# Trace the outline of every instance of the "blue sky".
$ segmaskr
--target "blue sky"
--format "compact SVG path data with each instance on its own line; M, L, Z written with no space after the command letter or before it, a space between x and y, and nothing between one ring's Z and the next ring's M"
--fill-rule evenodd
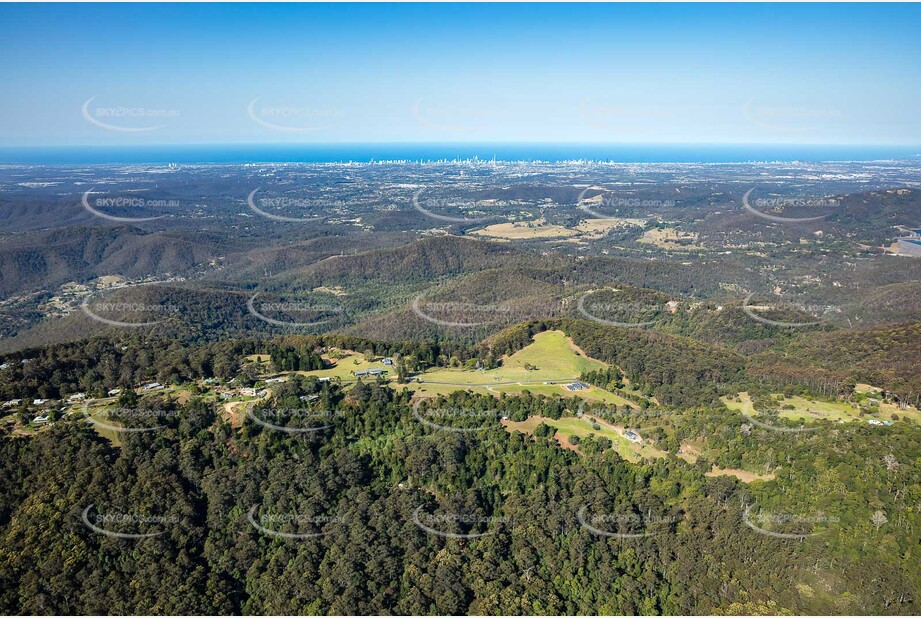
M757 5L389 4L1 5L0 72L0 146L237 143L417 142L509 142L921 144L921 9L918 5L808 4Z

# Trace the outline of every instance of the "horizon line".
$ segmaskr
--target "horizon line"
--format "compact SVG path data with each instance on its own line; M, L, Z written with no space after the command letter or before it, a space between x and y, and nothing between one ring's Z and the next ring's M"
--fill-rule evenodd
M101 143L49 144L0 144L0 149L69 148L162 148L252 146L265 147L311 147L396 145L479 146L642 146L724 147L731 146L785 147L900 148L921 148L921 143L819 142L670 142L660 141L638 142L572 141L442 141L425 140L427 141L341 141L319 142L201 142L178 143L176 142L143 144L139 143L123 144Z

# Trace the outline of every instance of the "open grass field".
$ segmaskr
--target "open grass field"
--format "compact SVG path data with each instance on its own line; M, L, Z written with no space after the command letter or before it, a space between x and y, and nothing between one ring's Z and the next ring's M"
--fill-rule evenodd
M504 382L567 381L577 378L583 371L606 368L606 363L584 356L562 331L547 331L535 335L533 343L505 359L501 367L484 371L455 369L448 368L425 372L421 377L427 382L452 382L487 385ZM526 370L525 364L535 368Z
M495 224L470 232L474 235L499 240L557 239L580 240L592 240L601 238L611 230L618 227L641 226L645 225L645 220L640 219L618 218L590 218L582 220L574 227L547 224L543 218L531 221L511 222Z
M644 458L665 457L666 453L644 442L634 443L625 437L623 428L596 419L595 423L600 429L593 428L593 421L588 418L564 417L558 420L537 416L533 416L522 422L502 421L503 426L509 431L519 431L531 435L539 424L544 423L557 429L556 439L562 447L578 452L578 447L570 442L570 437L577 436L581 439L591 435L608 438L613 444L619 455L626 460L636 463Z
M575 396L587 401L600 402L621 406L633 406L633 403L615 394L593 386L588 390L571 392L563 389L561 382L553 385L536 384L512 385L490 387L490 391L497 393L507 393L511 395L518 395L526 390L536 395L557 396L561 395L565 397Z
M858 409L845 402L834 402L811 400L798 396L791 396L777 401L778 408L788 405L793 406L793 410L781 410L779 414L782 418L797 421L827 420L833 422L865 422L869 419L886 420L891 420L892 414L910 418L915 422L921 423L921 413L913 408L901 410L895 405L884 402L880 404L880 412L876 414L867 414L861 417ZM738 395L740 402L724 396L722 400L728 408L753 416L758 414L747 392L743 392Z
M327 361L337 363L329 369L296 372L308 376L338 378L344 382L354 381L354 371L372 368L387 369L391 387L408 389L423 396L446 395L458 390L468 390L497 396L502 393L519 394L525 390L537 394L568 397L575 396L591 401L599 401L615 405L637 407L634 403L616 394L593 386L584 391L566 391L563 386L578 378L583 371L608 367L605 363L585 356L562 331L548 331L535 335L533 343L504 359L501 367L488 370L467 370L459 368L440 368L418 374L409 384L396 384L394 367L385 366L381 360L369 361L360 353L342 350L338 359L326 357Z
M578 231L561 226L547 224L542 218L532 221L510 222L494 224L470 233L474 235L495 239L514 240L560 238L564 238L578 235Z
M384 365L382 359L374 360L369 360L362 353L341 350L342 359L323 356L327 362L336 364L332 367L327 369L311 371L285 372L281 373L295 373L308 376L337 378L346 381L355 379L354 372L374 368L386 370L388 377L393 377L395 373L394 367Z
M763 475L740 469L723 469L713 466L710 472L706 472L705 476L709 477L732 476L745 483L750 483L757 480L766 481L772 480L776 477L774 473Z
M703 246L697 244L698 238L696 233L692 232L686 232L673 228L655 228L650 230L645 231L642 236L637 242L645 244L650 244L662 249L677 251L691 251L704 250Z
M783 399L781 405L794 405L796 410L782 410L779 416L792 420L801 420L805 421L822 419L836 422L840 421L849 422L857 419L858 413L856 409L845 403L839 402L811 401L798 396Z
M107 439L115 446L121 446L121 432L105 427L104 425L119 427L124 425L110 418L106 412L110 406L105 405L101 406L88 406L85 413L98 422L91 425L94 431L102 437ZM82 422L85 415L83 406L81 405L72 409L73 415Z
M253 355L244 356L243 363L256 363L261 365L268 364L271 360L270 355L266 354L253 354Z

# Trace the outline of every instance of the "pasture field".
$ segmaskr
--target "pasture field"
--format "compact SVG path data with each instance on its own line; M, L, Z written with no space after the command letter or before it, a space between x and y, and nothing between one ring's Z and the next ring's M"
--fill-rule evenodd
M784 398L778 406L789 405L795 406L795 410L781 410L779 415L783 418L794 420L801 420L805 421L822 419L836 422L841 421L847 422L858 420L858 411L846 403L840 402L811 401L798 396Z
M395 367L384 365L382 360L368 360L365 355L357 352L341 350L342 358L322 357L329 363L336 363L331 367L326 369L309 371L281 372L281 374L295 373L308 376L338 378L345 382L355 380L354 372L375 368L387 371L387 377L395 377ZM374 380L373 376L367 379Z
M635 443L624 437L624 428L610 424L596 418L594 422L600 429L593 428L593 421L586 417L564 417L556 420L539 416L533 416L522 422L502 421L503 426L509 431L519 431L531 435L539 424L544 423L557 429L556 438L563 448L578 451L578 446L571 443L570 438L575 435L582 439L592 434L610 439L618 453L623 459L636 463L644 458L665 457L666 453L644 442Z
M487 370L469 370L458 368L439 368L414 375L408 384L396 384L396 367L383 365L382 360L368 361L363 354L343 350L338 352L344 357L336 359L325 357L327 361L337 363L334 367L322 370L289 372L307 376L339 378L343 382L355 381L354 372L371 368L385 369L391 386L395 388L405 388L424 396L446 395L457 390L468 390L497 396L501 393L519 394L526 389L535 394L567 397L576 396L587 400L603 402L621 406L638 407L634 403L618 395L594 386L582 391L567 391L562 386L578 378L583 371L607 368L607 364L584 355L562 331L548 331L536 334L531 344L504 359L502 366Z
M503 240L545 239L570 237L576 235L578 231L561 226L548 224L542 219L536 220L500 223L491 225L470 233L473 235Z
M708 477L732 476L745 483L750 483L757 480L766 481L772 480L776 477L774 473L762 475L740 469L721 469L714 465L711 470L704 475Z
M698 244L698 235L694 232L686 232L673 228L654 228L644 232L637 242L645 244L650 244L664 250L683 251L696 251L706 249L703 246Z
M271 361L270 355L266 354L254 354L245 356L243 362L246 363L255 363L260 365L267 364Z
M117 427L123 427L123 424L109 417L106 411L110 406L105 405L101 406L88 406L85 411L90 417L98 422L91 425L94 431L100 436L109 440L113 446L121 446L121 432L105 427L102 424ZM75 418L82 419L84 416L84 407L81 405L71 409Z
M570 381L577 378L583 371L607 368L605 363L582 355L562 331L545 331L534 336L533 343L505 358L501 367L488 370L469 370L446 368L425 372L422 376L426 382L459 382L473 384L492 385L498 382L517 382Z
M921 414L916 408L899 409L896 405L884 402L880 402L880 412L876 414L865 414L862 418L858 409L847 403L838 401L832 402L816 400L811 400L798 396L780 398L775 404L779 409L787 405L795 407L791 410L780 409L779 417L796 421L804 421L827 420L833 422L864 422L869 419L875 419L883 421L891 420L892 415L896 414L900 417L907 417L917 423L921 423ZM738 395L741 401L737 402L728 397L720 398L728 408L753 416L758 415L747 392L743 392ZM859 388L857 392L868 392Z

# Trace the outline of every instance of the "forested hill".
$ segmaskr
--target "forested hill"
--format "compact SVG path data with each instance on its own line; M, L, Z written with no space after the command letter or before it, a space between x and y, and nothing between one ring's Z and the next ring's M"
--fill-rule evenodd
M185 272L209 261L220 254L220 240L203 233L179 232L175 233L147 232L128 226L112 227L77 227L51 231L33 232L5 238L0 253L0 295L6 296L25 291L55 287L65 282L115 274L130 278Z
M921 587L917 565L920 524L915 506L921 489L917 460L921 437L914 427L890 428L883 438L864 429L792 436L762 431L739 431L740 417L719 418L702 410L680 425L681 433L706 435L714 444L776 465L777 480L748 486L730 478L707 478L708 461L692 465L673 457L632 464L598 441L585 441L580 454L560 448L553 439L508 432L485 416L483 430L466 433L435 430L417 421L407 392L363 384L346 393L312 380L285 392L297 402L299 393L317 392L334 413L316 433L289 433L248 421L235 429L202 401L141 403L161 411L155 431L124 433L117 449L82 422L63 421L31 438L2 436L0 446L4 482L0 496L0 611L13 614L559 614L912 614L918 612ZM442 404L454 409L495 409L504 414L548 414L549 405L537 398L494 398L458 393ZM745 522L776 530L778 537L759 533Z

